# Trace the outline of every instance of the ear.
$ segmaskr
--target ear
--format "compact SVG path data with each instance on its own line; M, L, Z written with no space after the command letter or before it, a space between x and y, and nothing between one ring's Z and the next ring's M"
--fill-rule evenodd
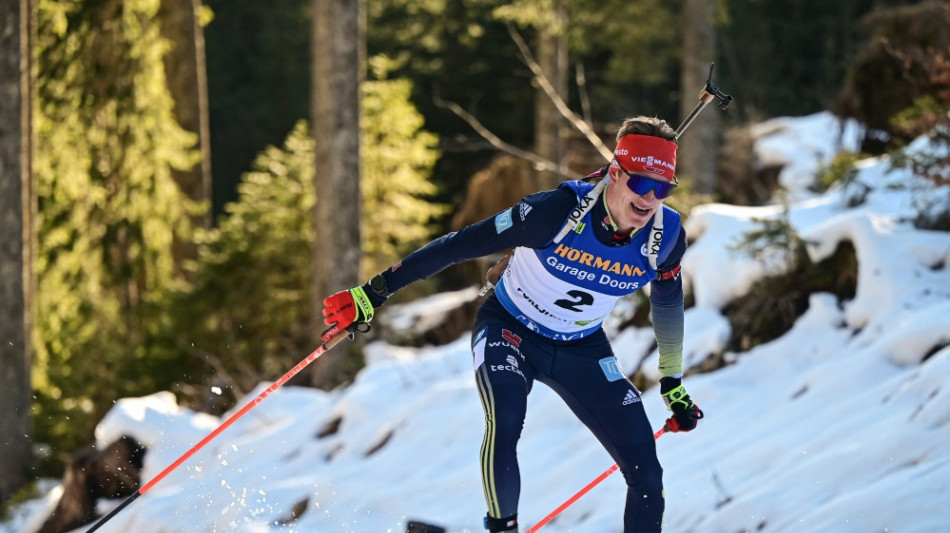
M611 184L616 184L620 179L621 174L620 170L611 166L608 170L607 176L611 180Z

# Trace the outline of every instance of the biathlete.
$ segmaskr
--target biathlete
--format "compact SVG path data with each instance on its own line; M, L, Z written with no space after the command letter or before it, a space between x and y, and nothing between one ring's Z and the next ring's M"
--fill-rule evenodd
M659 351L660 392L673 417L666 423L670 431L691 431L703 415L681 384L684 312L680 262L687 245L679 214L662 203L676 188L674 132L666 122L649 116L625 120L619 131L613 161L584 180L565 182L555 189L527 195L517 204L489 218L434 240L359 287L339 292L324 300L325 323L331 327L321 336L325 341L356 323L366 323L390 295L413 282L430 277L453 264L515 248L493 292L479 307L473 329L474 374L485 415L485 432L480 457L487 512L484 525L491 532L517 532L520 477L516 452L526 413L527 396L536 380L553 389L596 437L619 466L627 485L624 531L628 533L660 532L664 508L662 475L652 431L638 392L619 366L601 324L619 299L649 284L653 326ZM572 231L555 243L556 236L593 186L589 179L609 179L607 187ZM662 240L649 237L661 225Z

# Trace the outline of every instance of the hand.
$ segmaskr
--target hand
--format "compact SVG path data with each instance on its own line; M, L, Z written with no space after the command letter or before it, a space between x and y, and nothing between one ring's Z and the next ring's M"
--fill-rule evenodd
M687 432L696 428L699 419L703 418L703 412L693 402L683 386L680 378L665 377L660 380L661 388L661 395L668 409L673 412L673 416L668 419L665 424L666 429L671 432Z
M338 292L324 299L323 303L324 307L323 312L325 324L331 327L321 334L321 339L326 342L355 323L369 323L374 315L374 307L361 286L351 289Z

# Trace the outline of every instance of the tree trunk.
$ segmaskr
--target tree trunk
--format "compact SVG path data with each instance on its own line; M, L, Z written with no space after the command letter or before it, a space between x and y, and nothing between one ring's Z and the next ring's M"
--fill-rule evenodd
M31 478L32 455L30 442L32 297L34 282L32 263L34 238L33 233L34 208L31 165L32 143L31 115L32 93L31 37L33 29L32 8L29 0L0 0L0 103L0 178L0 404L2 411L0 418L0 502L4 501Z
M361 254L360 221L361 207L360 182L360 95L364 58L362 0L313 0L312 97L312 124L315 143L315 187L317 199L313 218L316 237L313 260L312 307L312 330L316 337L325 327L322 320L323 299L330 294L356 286L361 282L359 269ZM347 377L347 364L358 352L353 344L342 344L315 361L311 370L311 385L326 389L334 387Z
M535 99L535 152L540 156L556 164L560 164L566 155L564 147L565 131L564 119L549 96L541 89L537 87ZM537 61L543 73L563 100L567 101L567 91L568 53L566 40L558 28L539 28L537 51ZM549 171L539 171L537 189L551 189L566 178L561 173ZM563 2L556 1L557 18L564 22L565 16Z
M680 120L686 117L699 101L698 96L705 84L709 66L715 56L714 0L686 0L683 5L683 66L681 80L681 91ZM707 109L695 120L680 140L677 156L677 175L691 181L695 192L710 194L714 192L716 185L715 158L719 117L715 110ZM708 107L716 106L714 101Z
M200 153L200 159L190 170L172 169L173 179L188 198L196 202L204 202L209 206L205 212L194 215L191 220L193 227L211 227L211 164L208 102L203 29L198 18L202 0L161 0L159 15L163 37L170 42L170 49L163 58L166 75L166 84L174 102L175 118L181 127L197 136L197 147ZM191 238L176 234L173 246L176 271L180 273L183 260L197 258L197 248Z

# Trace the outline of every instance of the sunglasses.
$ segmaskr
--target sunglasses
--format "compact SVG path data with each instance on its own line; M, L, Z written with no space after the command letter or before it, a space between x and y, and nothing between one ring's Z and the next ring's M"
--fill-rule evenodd
M618 166L622 172L628 176L627 187L632 191L638 195L643 196L647 195L652 189L657 199L663 199L671 195L679 183L675 176L673 182L656 180L643 176L629 173L618 162Z

